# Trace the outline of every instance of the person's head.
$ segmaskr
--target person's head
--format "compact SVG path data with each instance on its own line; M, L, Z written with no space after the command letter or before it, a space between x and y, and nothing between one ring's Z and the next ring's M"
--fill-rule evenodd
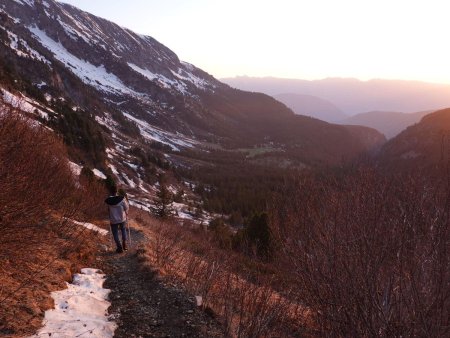
M118 190L116 185L112 185L109 190L110 190L110 194L113 196L117 195Z
M119 188L117 194L120 196L127 197L127 193L124 191L125 190L121 188L120 190Z

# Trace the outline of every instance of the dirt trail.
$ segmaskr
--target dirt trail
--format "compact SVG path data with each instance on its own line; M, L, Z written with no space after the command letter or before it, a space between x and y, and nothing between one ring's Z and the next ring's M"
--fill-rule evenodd
M132 230L133 247L125 253L119 254L109 252L102 254L103 269L108 276L104 286L106 288L111 289L110 300L112 304L109 310L118 325L115 337L224 337L219 323L202 311L198 309L193 298L188 296L180 289L160 279L156 273L149 268L142 265L139 260L136 250L145 243L145 236L140 232Z

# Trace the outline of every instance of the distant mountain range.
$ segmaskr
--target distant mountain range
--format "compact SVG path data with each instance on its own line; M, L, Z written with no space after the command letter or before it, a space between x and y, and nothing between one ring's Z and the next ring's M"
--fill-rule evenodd
M427 111L412 113L389 112L385 111L373 111L370 112L358 114L339 121L339 123L347 125L359 125L373 128L381 132L389 139L393 138L408 127L417 123L426 115L433 111Z
M265 93L274 96L284 93L291 93L303 95L311 95L330 102L343 112L349 116L365 112L375 111L412 112L435 110L450 107L450 85L428 83L413 81L389 80L378 80L362 81L354 79L338 78L332 78L311 81L296 79L286 79L270 77L261 78L241 76L233 78L226 78L220 79L231 86L239 89Z
M310 116L328 122L336 122L344 119L348 116L331 102L312 95L305 95L289 93L282 93L284 94L273 95L274 98L283 103L297 114L300 115Z

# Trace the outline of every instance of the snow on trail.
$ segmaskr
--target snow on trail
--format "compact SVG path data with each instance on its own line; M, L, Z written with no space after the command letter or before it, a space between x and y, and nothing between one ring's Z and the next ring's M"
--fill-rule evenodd
M83 268L80 274L75 274L72 284L66 283L68 288L60 291L51 292L51 295L54 300L55 308L45 312L44 327L35 334L29 338L48 337L62 338L83 337L87 337L108 338L113 337L117 325L113 322L108 320L108 309L111 304L107 300L110 290L102 288L106 276L96 269L88 268ZM90 223L81 222L69 220L75 224L83 226L104 235L109 232Z
M76 220L69 220L74 224L82 226L86 228L94 231L100 233L100 234L105 236L106 235L110 232L109 231L101 228L91 223L75 221Z
M72 284L67 283L67 289L50 293L55 301L55 309L45 311L44 327L37 332L39 333L29 338L46 337L66 338L71 337L91 337L106 338L113 337L117 325L113 322L108 320L108 315L107 310L110 304L107 299L110 290L102 288L106 276L98 270L89 268L81 269L81 273L75 275Z

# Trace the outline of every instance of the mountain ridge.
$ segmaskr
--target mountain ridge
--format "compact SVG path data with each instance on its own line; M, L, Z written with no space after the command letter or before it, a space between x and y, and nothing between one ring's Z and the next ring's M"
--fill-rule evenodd
M413 113L392 112L384 111L370 111L372 112L361 113L347 118L338 122L341 124L350 125L362 125L373 128L381 132L389 139L390 139L396 136L406 128L420 121L422 117L432 112L433 111L424 111Z
M285 104L297 114L300 115L310 116L331 123L335 123L347 117L347 115L335 105L329 101L316 96L290 93L283 93L272 96L276 99Z
M245 90L257 91L272 95L288 92L317 96L330 101L349 116L369 111L391 111L412 112L441 109L450 106L450 84L437 84L418 81L373 79L366 81L350 78L330 78L319 80L290 79L269 77L254 77L243 76L231 78L220 79L233 87Z
M409 127L402 132L383 146L380 153L380 159L385 163L395 166L414 168L428 167L433 168L440 164L445 166L449 158L448 150L450 145L450 108L439 110L425 116L416 124Z

